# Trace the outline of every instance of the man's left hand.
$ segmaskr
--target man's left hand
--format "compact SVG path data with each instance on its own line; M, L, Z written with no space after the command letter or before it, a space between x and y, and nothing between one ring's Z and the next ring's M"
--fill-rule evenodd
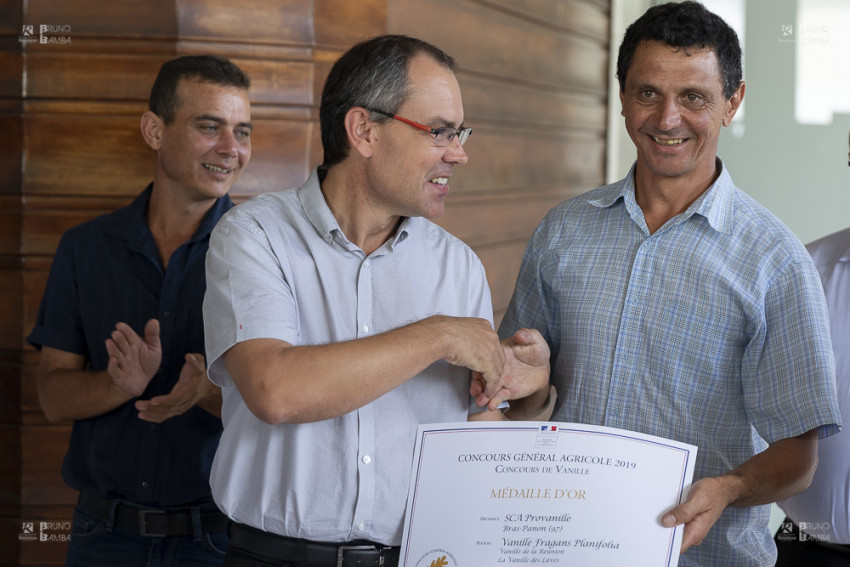
M140 419L151 422L160 423L172 417L183 414L203 399L211 395L217 388L206 376L204 357L199 354L187 354L186 359L177 382L169 394L154 397L148 400L139 400L135 404Z
M730 492L723 482L723 477L710 477L701 479L691 486L686 501L668 511L662 518L661 522L664 527L673 527L684 523L684 530L682 539L681 554L693 546L700 544L731 501L732 497Z
M542 401L548 396L549 386L549 363L550 351L547 343L537 329L519 329L512 337L501 341L506 360L502 377L503 381L500 390L489 400L483 393L480 377L474 375L470 391L479 406L487 405L489 410L494 411L502 402L524 398L536 393L542 393Z

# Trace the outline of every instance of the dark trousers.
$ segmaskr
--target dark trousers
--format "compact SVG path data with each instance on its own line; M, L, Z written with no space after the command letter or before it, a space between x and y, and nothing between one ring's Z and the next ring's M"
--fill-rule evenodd
M276 559L253 553L249 550L241 548L237 546L231 546L228 550L223 563L223 567L297 567L301 563L280 559Z
M197 566L221 566L228 543L227 532L221 531L216 533L204 532L197 535L155 537L140 535L139 530L122 527L110 522L110 518L105 518L92 514L78 506L74 511L71 536L66 558L66 567L90 567L98 565L108 565L126 567L174 567Z

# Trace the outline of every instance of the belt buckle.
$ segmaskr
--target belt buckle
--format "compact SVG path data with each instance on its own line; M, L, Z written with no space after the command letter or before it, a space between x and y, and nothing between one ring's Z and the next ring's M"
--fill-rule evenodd
M166 517L166 511L162 510L139 510L139 531L140 535L150 537L156 537L165 538L167 533L149 533L147 530L147 520L148 516L159 515Z
M338 547L336 567L343 567L344 553L350 550L367 550L378 551L378 567L383 567L385 563L383 552L386 547L379 547L372 545L367 545L347 546L343 545Z

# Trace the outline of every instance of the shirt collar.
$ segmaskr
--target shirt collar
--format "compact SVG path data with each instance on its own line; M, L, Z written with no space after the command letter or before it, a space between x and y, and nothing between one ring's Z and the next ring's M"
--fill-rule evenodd
M115 211L110 215L108 229L116 237L126 240L130 246L139 249L143 249L152 237L146 219L146 213L153 188L153 183L150 183L128 206ZM192 242L205 239L209 236L220 217L234 205L228 194L217 199L204 216L198 228L189 241Z
M733 195L735 186L721 158L716 158L721 172L715 182L680 215L677 224L685 221L694 215L699 215L705 218L712 228L721 233L731 233L733 229L733 212L734 202ZM632 218L644 218L635 199L635 184L634 180L635 164L633 164L627 176L619 182L603 187L600 192L588 201L591 205L601 208L606 208L615 204L618 200L622 199Z
M320 166L313 170L303 185L297 190L298 196L306 216L317 231L326 242L330 243L336 234L346 243L351 244L344 234L330 209L322 192L320 184L328 171ZM409 218L403 218L395 235L387 243L391 250L396 245L406 239L415 219Z

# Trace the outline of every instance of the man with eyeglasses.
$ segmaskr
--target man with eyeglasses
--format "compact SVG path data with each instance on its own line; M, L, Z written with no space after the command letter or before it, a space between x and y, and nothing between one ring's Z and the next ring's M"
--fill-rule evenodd
M527 395L528 418L551 413L548 380L548 349L538 333L523 329L501 345L492 326L491 301L483 265L467 246L428 220L442 214L455 166L468 161L462 145L469 136L452 58L430 44L404 36L381 36L354 46L335 63L324 86L320 110L324 162L300 188L261 195L233 209L215 228L207 260L208 285L204 310L210 378L222 387L224 432L214 461L211 484L216 502L232 520L227 565L308 565L312 566L397 565L414 439L419 423L501 418L500 403Z

